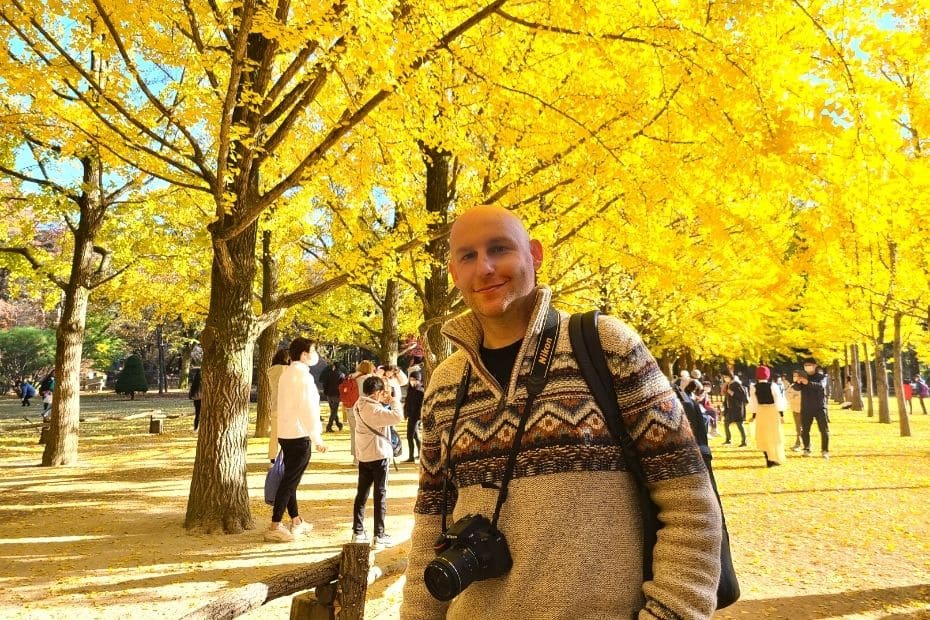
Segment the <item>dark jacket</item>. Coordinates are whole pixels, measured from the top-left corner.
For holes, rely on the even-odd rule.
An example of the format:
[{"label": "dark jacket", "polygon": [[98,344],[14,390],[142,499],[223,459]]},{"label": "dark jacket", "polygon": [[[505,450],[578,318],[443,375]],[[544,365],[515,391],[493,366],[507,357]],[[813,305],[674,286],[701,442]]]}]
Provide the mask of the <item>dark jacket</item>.
[{"label": "dark jacket", "polygon": [[323,394],[328,397],[340,397],[339,385],[346,376],[338,370],[328,367],[323,373],[321,379],[323,390]]},{"label": "dark jacket", "polygon": [[411,383],[408,387],[404,404],[403,411],[405,419],[416,420],[420,420],[424,396],[423,388],[414,387]]},{"label": "dark jacket", "polygon": [[202,380],[201,369],[198,368],[191,371],[191,380],[189,390],[189,399],[194,400],[202,400]]},{"label": "dark jacket", "polygon": [[822,374],[818,373],[807,377],[807,384],[796,383],[792,386],[801,393],[801,413],[815,414],[826,410],[827,406],[826,397],[826,377]]},{"label": "dark jacket", "polygon": [[724,387],[724,413],[726,422],[740,422],[745,420],[746,406],[748,403],[748,394],[742,384],[736,381],[733,381]]}]

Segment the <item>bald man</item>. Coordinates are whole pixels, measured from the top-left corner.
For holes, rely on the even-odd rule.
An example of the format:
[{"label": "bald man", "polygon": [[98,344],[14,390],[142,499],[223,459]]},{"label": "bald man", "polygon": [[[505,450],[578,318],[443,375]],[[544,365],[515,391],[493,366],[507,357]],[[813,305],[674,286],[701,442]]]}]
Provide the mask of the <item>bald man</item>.
[{"label": "bald man", "polygon": [[[689,426],[670,385],[634,330],[612,317],[601,317],[599,331],[625,423],[632,437],[663,525],[652,554],[653,580],[643,581],[643,539],[637,487],[574,359],[567,329],[568,315],[550,307],[551,291],[535,282],[545,251],[511,212],[495,206],[481,206],[462,213],[451,229],[449,272],[470,311],[449,321],[442,330],[458,349],[435,369],[424,396],[421,471],[401,616],[405,620],[448,618],[457,620],[506,619],[710,618],[715,606],[721,536],[719,508]],[[527,388],[541,386],[541,392],[531,398]]]}]

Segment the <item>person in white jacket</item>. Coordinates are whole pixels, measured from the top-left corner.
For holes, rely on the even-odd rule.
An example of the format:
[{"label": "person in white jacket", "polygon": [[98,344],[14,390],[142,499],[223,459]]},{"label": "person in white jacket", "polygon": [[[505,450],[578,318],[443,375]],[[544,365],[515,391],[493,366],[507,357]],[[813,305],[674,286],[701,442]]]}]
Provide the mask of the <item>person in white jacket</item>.
[{"label": "person in white jacket", "polygon": [[[278,381],[277,400],[277,437],[283,454],[284,474],[275,497],[271,523],[264,535],[265,541],[278,542],[288,542],[310,530],[311,526],[299,516],[296,491],[311,456],[311,441],[316,451],[325,452],[327,447],[322,438],[322,424],[320,420],[319,394],[309,368],[319,360],[314,342],[301,336],[293,340],[289,347],[291,362],[283,371]],[[291,519],[291,526],[287,529],[281,522],[285,508]]]},{"label": "person in white jacket", "polygon": [[385,531],[385,518],[387,506],[386,490],[389,466],[393,453],[389,432],[390,426],[404,420],[399,394],[393,397],[391,387],[379,376],[370,376],[364,380],[361,395],[353,410],[354,420],[353,431],[355,435],[356,453],[358,460],[358,480],[357,493],[354,505],[352,542],[369,542],[364,527],[365,506],[372,487],[374,485],[374,548],[389,547],[394,543]]},{"label": "person in white jacket", "polygon": [[761,365],[757,368],[756,375],[757,382],[751,386],[747,410],[752,414],[752,420],[756,422],[755,427],[756,431],[755,435],[757,448],[763,452],[767,468],[781,465],[785,459],[785,453],[782,429],[783,420],[782,414],[787,407],[781,392],[777,387],[769,381],[771,372],[768,367]]}]

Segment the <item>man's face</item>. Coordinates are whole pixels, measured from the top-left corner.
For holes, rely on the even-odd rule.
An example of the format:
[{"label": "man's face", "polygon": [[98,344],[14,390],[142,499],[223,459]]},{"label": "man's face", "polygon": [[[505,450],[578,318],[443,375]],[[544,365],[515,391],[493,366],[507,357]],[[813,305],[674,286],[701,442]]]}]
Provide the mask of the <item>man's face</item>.
[{"label": "man's face", "polygon": [[479,207],[463,214],[454,224],[450,237],[450,257],[449,268],[455,285],[461,292],[466,305],[481,319],[497,319],[516,318],[517,311],[525,308],[529,296],[535,289],[535,272],[542,262],[542,248],[538,241],[531,241],[519,220],[505,210],[492,207]]},{"label": "man's face", "polygon": [[805,364],[804,367],[805,372],[809,375],[811,375],[815,374],[816,370],[816,365],[814,364]]}]

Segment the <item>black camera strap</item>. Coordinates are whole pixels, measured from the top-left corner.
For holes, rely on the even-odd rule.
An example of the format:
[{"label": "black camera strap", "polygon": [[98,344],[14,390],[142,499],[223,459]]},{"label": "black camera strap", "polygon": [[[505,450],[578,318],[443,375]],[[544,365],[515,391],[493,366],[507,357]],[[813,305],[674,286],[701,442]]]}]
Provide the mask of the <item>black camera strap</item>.
[{"label": "black camera strap", "polygon": [[[536,346],[531,373],[526,379],[527,399],[514,438],[498,494],[498,498],[491,524],[496,529],[502,507],[506,501],[508,494],[508,487],[513,475],[520,447],[525,430],[535,399],[542,391],[546,383],[554,352],[559,331],[559,316],[557,311],[550,307],[547,315],[545,324]],[[446,474],[443,484],[442,513],[442,533],[447,532],[447,510],[448,490],[454,471],[452,460],[452,448],[454,435],[461,409],[466,400],[473,367],[468,363],[456,394],[455,408],[449,431],[447,447]],[[496,416],[501,415],[506,407],[506,387],[505,392],[498,404]]]}]

